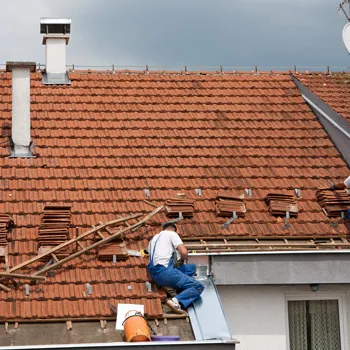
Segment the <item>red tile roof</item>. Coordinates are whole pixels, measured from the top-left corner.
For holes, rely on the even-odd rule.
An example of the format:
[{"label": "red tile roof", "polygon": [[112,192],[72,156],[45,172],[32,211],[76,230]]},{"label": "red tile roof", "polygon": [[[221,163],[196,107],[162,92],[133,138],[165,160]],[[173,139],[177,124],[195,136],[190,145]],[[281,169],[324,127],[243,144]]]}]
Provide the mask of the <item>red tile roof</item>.
[{"label": "red tile roof", "polygon": [[308,74],[304,73],[294,74],[294,76],[315,94],[349,122],[350,122],[350,107],[347,102],[350,94],[350,73],[334,73],[330,74],[320,73],[312,73]]},{"label": "red tile roof", "polygon": [[[72,225],[82,232],[100,221],[105,222],[130,213],[152,211],[151,207],[144,202],[146,189],[150,190],[150,201],[159,204],[181,192],[196,200],[194,217],[179,223],[181,235],[189,237],[248,236],[319,236],[349,234],[349,226],[342,224],[335,230],[316,202],[315,191],[349,175],[349,170],[324,130],[306,104],[288,74],[212,74],[74,73],[70,74],[71,86],[45,86],[41,84],[41,73],[31,74],[31,103],[32,137],[35,144],[36,159],[9,159],[8,139],[11,132],[11,74],[0,72],[0,115],[2,121],[0,171],[0,185],[1,191],[0,212],[10,214],[16,225],[9,238],[9,265],[13,266],[36,255],[40,216],[45,205],[57,204],[72,205]],[[65,265],[45,282],[30,286],[30,293],[26,297],[23,284],[7,293],[0,291],[0,319],[32,319],[112,316],[108,302],[145,303],[146,313],[151,316],[160,316],[162,312],[160,299],[166,296],[156,288],[149,295],[144,283],[147,279],[144,259],[134,257],[115,263],[98,261],[94,251]],[[298,217],[290,220],[291,228],[286,231],[282,223],[269,214],[264,199],[267,193],[282,190],[292,194],[294,188],[301,188],[302,198],[297,200],[299,210]],[[218,191],[225,190],[243,193],[245,188],[253,189],[253,196],[245,198],[247,213],[232,224],[228,231],[220,227],[226,220],[215,215],[215,201]],[[146,248],[149,237],[159,230],[159,223],[168,220],[163,212],[146,227],[126,235],[128,249]],[[86,282],[93,286],[92,295],[87,295]],[[196,197],[195,188],[202,189],[202,197]]]}]

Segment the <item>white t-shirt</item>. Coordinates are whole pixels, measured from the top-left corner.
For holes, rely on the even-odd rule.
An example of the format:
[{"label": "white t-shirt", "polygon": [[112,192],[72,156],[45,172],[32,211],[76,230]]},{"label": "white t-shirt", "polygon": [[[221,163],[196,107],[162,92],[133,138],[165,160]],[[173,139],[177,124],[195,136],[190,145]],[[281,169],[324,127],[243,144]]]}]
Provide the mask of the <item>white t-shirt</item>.
[{"label": "white t-shirt", "polygon": [[350,188],[350,175],[344,182],[344,183],[346,187]]},{"label": "white t-shirt", "polygon": [[176,232],[168,230],[165,230],[154,236],[150,242],[148,249],[150,256],[153,255],[153,265],[159,264],[168,267],[169,262],[176,248],[181,244],[183,244],[182,240]]}]

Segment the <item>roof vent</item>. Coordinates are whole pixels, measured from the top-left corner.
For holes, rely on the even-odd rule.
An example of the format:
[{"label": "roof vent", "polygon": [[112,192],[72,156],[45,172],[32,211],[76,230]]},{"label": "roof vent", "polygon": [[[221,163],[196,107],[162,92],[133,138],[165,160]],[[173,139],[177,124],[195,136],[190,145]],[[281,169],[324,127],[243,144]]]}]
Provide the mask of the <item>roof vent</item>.
[{"label": "roof vent", "polygon": [[70,36],[71,18],[40,18],[40,31],[43,36],[43,43],[46,47],[46,69],[43,75],[42,83],[47,85],[52,84],[60,85],[61,84],[71,84],[71,82],[68,78],[68,74],[66,70],[66,45],[68,45]]},{"label": "roof vent", "polygon": [[6,72],[12,72],[12,151],[10,157],[17,158],[17,157],[28,158],[33,157],[32,152],[30,110],[30,72],[36,72],[36,62],[6,62]]}]

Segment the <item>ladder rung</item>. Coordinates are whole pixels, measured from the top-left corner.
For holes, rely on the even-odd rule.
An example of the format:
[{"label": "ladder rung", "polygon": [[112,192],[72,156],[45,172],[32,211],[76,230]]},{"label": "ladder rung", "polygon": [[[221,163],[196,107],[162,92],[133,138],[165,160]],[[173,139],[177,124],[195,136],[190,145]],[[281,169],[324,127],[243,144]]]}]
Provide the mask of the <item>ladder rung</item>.
[{"label": "ladder rung", "polygon": [[55,262],[58,262],[59,260],[55,254],[53,252],[51,255]]},{"label": "ladder rung", "polygon": [[105,237],[100,231],[97,231],[98,236],[102,239],[106,238]]}]

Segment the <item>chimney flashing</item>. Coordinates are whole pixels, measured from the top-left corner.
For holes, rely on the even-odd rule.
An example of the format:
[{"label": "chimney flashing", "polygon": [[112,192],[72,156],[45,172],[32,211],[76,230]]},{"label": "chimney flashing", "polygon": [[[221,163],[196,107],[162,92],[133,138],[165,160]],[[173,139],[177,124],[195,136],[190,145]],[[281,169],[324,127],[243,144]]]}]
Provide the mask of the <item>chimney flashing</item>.
[{"label": "chimney flashing", "polygon": [[11,153],[9,157],[8,155],[8,158],[36,158],[32,153],[33,143],[31,142],[29,146],[17,146],[13,144],[11,149]]},{"label": "chimney flashing", "polygon": [[71,84],[71,80],[69,79],[68,74],[67,72],[62,74],[63,73],[50,73],[44,72],[42,76],[42,84],[47,85],[69,85]]}]

